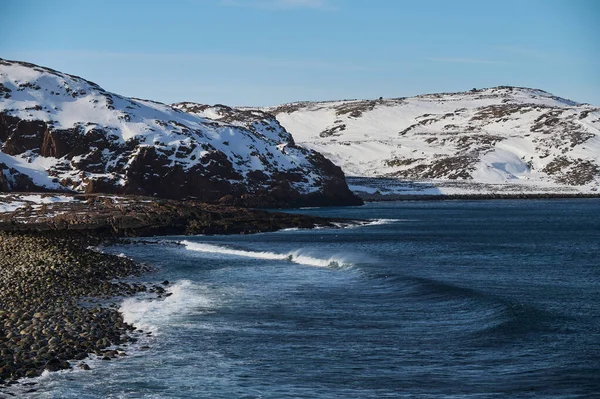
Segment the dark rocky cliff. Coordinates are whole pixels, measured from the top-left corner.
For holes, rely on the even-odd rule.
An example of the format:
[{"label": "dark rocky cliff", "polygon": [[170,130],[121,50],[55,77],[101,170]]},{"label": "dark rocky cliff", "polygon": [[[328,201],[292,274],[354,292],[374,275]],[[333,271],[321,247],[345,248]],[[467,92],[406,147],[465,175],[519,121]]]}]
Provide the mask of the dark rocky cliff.
[{"label": "dark rocky cliff", "polygon": [[256,207],[281,207],[361,204],[360,200],[348,189],[343,172],[319,153],[296,145],[291,135],[269,114],[258,115],[244,125],[189,114],[160,103],[124,97],[107,92],[95,84],[80,78],[31,64],[0,60],[0,191],[63,191],[144,195],[175,199],[193,198],[204,202]]}]

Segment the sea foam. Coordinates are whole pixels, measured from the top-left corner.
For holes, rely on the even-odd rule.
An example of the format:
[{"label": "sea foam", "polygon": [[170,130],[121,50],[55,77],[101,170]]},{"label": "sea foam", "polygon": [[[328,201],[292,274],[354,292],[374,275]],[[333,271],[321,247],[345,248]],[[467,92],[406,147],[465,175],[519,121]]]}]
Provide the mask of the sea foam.
[{"label": "sea foam", "polygon": [[406,220],[398,219],[375,219],[367,222],[363,225],[370,226],[379,225],[383,225],[390,224],[403,221],[407,221]]},{"label": "sea foam", "polygon": [[170,295],[161,300],[150,300],[147,298],[128,298],[123,301],[119,310],[123,315],[124,321],[147,331],[159,332],[161,325],[177,323],[177,318],[188,315],[194,312],[201,312],[209,309],[213,307],[213,303],[208,296],[203,293],[203,288],[188,280],[181,280],[170,286],[166,290]]},{"label": "sea foam", "polygon": [[223,246],[204,243],[198,243],[185,240],[180,243],[185,246],[188,250],[199,252],[220,254],[229,255],[258,259],[288,261],[302,265],[318,267],[348,267],[352,265],[351,263],[346,261],[340,257],[334,256],[327,258],[319,258],[302,253],[301,249],[285,253],[281,253],[252,251],[236,249]]}]

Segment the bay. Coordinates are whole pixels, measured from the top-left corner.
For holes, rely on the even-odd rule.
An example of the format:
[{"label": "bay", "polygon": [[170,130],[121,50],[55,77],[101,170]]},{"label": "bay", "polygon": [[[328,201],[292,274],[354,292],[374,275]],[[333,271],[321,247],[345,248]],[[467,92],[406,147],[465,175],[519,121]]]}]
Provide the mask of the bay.
[{"label": "bay", "polygon": [[127,319],[146,332],[138,343],[127,349],[129,356],[112,362],[90,361],[93,370],[50,373],[39,378],[35,398],[512,398],[589,398],[600,393],[600,200],[521,200],[370,203],[362,207],[304,209],[293,212],[324,216],[371,220],[368,225],[337,229],[295,230],[240,236],[159,237],[156,244],[137,243],[105,248],[155,266],[158,270],[145,278],[149,281],[169,281],[170,296],[153,302],[141,297],[125,300],[120,306]]}]

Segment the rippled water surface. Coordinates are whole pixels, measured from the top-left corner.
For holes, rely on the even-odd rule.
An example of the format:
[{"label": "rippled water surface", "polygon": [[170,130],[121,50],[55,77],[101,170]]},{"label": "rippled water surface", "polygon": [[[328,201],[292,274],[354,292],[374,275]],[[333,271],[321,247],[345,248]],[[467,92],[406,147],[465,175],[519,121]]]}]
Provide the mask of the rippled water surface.
[{"label": "rippled water surface", "polygon": [[121,307],[127,319],[152,334],[128,349],[129,356],[112,362],[90,361],[93,370],[52,373],[39,378],[35,398],[514,398],[587,398],[600,396],[600,200],[531,200],[527,201],[468,201],[379,203],[353,208],[307,209],[300,213],[374,220],[369,226],[341,229],[295,230],[244,236],[162,237],[167,241],[156,245],[138,244],[108,248],[110,252],[124,254],[159,267],[159,271],[145,278],[155,281],[169,280],[172,295],[163,301],[148,302],[140,298],[126,300]]}]

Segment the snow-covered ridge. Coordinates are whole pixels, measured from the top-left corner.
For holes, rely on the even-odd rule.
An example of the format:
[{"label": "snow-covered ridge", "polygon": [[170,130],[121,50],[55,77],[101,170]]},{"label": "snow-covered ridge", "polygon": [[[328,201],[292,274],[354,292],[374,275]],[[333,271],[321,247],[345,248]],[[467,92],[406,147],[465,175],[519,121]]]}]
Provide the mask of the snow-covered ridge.
[{"label": "snow-covered ridge", "polygon": [[[208,200],[215,200],[228,195],[238,199],[247,194],[262,195],[275,191],[284,203],[296,196],[335,196],[328,187],[332,184],[337,187],[343,179],[343,174],[329,171],[328,161],[314,151],[296,146],[290,134],[273,118],[259,112],[251,113],[252,119],[243,124],[191,114],[157,102],[125,97],[106,91],[97,85],[84,79],[32,64],[0,60],[0,191],[45,189],[87,192],[109,192],[154,195],[176,198],[192,196]],[[346,192],[337,197],[351,196],[346,186]]]},{"label": "snow-covered ridge", "polygon": [[[513,192],[527,191],[592,192],[600,185],[600,108],[558,97],[541,90],[516,87],[501,86],[492,88],[456,93],[430,94],[406,98],[293,103],[259,109],[274,115],[282,126],[293,135],[297,143],[322,153],[343,169],[348,176],[394,178],[408,182],[425,182],[438,193],[457,193],[455,182],[464,182],[469,191],[476,192],[485,186],[487,190],[495,191],[494,187],[510,187]],[[449,181],[454,188],[446,191]]]}]

